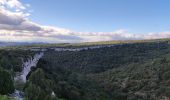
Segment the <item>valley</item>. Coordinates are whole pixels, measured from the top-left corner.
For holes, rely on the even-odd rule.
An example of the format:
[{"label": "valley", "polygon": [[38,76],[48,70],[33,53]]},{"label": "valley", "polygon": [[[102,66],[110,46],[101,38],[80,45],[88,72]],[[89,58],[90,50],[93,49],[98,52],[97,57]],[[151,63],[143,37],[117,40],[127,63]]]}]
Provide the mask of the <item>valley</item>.
[{"label": "valley", "polygon": [[[81,46],[52,46],[30,46],[11,47],[1,48],[0,53],[0,69],[2,76],[0,75],[1,80],[0,85],[4,82],[9,85],[4,86],[4,88],[0,89],[1,98],[11,98],[10,100],[16,99],[23,100],[91,100],[157,100],[166,100],[169,96],[167,91],[169,91],[168,85],[169,79],[169,70],[170,48],[169,39],[163,40],[156,40],[141,42],[133,42],[113,44],[98,44],[86,46],[87,45]],[[3,77],[6,72],[6,77],[12,77],[11,79]]]}]

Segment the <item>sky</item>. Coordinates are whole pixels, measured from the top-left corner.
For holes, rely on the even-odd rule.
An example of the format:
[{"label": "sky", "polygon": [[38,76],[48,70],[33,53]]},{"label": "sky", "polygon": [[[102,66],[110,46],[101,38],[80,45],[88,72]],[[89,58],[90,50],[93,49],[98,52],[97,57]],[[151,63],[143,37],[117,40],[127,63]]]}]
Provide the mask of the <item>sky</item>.
[{"label": "sky", "polygon": [[0,0],[0,41],[19,42],[43,42],[58,43],[67,42],[72,43],[101,41],[118,40],[146,39],[169,38],[170,36],[170,9],[170,0]]}]

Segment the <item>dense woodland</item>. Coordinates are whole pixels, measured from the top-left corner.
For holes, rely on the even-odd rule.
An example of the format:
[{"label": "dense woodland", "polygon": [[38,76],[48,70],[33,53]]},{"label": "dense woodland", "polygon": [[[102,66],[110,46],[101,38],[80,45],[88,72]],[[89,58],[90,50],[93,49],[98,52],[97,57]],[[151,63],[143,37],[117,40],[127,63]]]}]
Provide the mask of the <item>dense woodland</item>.
[{"label": "dense woodland", "polygon": [[6,100],[5,97],[7,96],[1,96],[2,95],[7,95],[13,93],[17,87],[17,83],[14,82],[14,77],[17,72],[21,72],[23,68],[22,67],[22,63],[28,59],[26,58],[28,58],[34,55],[35,53],[35,52],[19,50],[12,50],[8,51],[10,50],[1,49],[0,52],[0,96],[0,100],[3,99],[1,100]]},{"label": "dense woodland", "polygon": [[[27,81],[21,90],[24,92],[24,98],[27,100],[169,100],[170,98],[170,47],[169,40],[164,41],[157,41],[147,42],[133,43],[117,45],[112,47],[108,47],[97,49],[92,49],[74,52],[68,51],[46,51],[44,56],[37,64],[36,68],[32,68],[32,70],[27,77]],[[0,94],[9,96],[8,95],[12,93],[17,88],[13,80],[14,73],[22,70],[21,61],[32,55],[36,52],[17,50],[7,51],[9,50],[1,50],[0,53]],[[3,84],[6,83],[7,85]],[[5,98],[4,96],[1,97]]]}]

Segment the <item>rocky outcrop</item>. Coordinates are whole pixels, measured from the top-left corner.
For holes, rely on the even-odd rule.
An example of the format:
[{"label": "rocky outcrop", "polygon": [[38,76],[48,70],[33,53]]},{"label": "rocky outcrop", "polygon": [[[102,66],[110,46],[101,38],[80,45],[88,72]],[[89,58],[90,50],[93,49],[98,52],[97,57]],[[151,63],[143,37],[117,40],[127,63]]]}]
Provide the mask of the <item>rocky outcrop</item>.
[{"label": "rocky outcrop", "polygon": [[43,58],[41,57],[45,54],[42,52],[40,53],[38,53],[34,55],[34,57],[29,58],[25,63],[24,61],[22,65],[23,69],[22,72],[15,76],[17,77],[14,78],[16,82],[18,80],[21,81],[26,82],[26,77],[29,73],[30,72],[32,67],[36,67],[37,64],[40,58]]}]

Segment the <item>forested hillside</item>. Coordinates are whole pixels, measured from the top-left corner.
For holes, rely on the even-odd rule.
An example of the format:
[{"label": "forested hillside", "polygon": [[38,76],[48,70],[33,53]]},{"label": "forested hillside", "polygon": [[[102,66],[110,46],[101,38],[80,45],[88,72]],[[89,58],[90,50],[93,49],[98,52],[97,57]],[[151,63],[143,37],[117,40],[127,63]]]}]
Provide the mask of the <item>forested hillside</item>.
[{"label": "forested hillside", "polygon": [[[39,61],[36,67],[32,68],[31,72],[28,74],[26,82],[22,88],[20,88],[23,92],[23,97],[27,100],[169,100],[170,98],[170,48],[169,39],[162,41],[136,42],[126,43],[109,47],[105,47],[78,51],[58,51],[50,50],[44,51],[44,55]],[[16,84],[10,76],[14,76],[14,72],[22,70],[20,60],[14,59],[12,58],[25,58],[29,55],[33,56],[36,52],[26,51],[14,51],[1,50],[0,54],[2,55],[0,61],[1,67],[0,72],[0,77],[3,81],[0,82],[0,87],[2,87],[4,82],[8,82],[9,84],[6,89],[0,88],[0,94],[9,96],[9,94],[13,93],[16,88]],[[2,60],[4,56],[7,60]],[[10,63],[5,63],[9,61]]]},{"label": "forested hillside", "polygon": [[[168,68],[165,63],[168,58],[168,54],[170,53],[169,42],[165,41],[161,42],[138,43],[118,45],[116,46],[97,49],[87,50],[77,52],[65,51],[57,52],[53,51],[49,52],[46,52],[45,56],[39,62],[37,67],[45,72],[48,78],[46,79],[51,79],[54,83],[54,87],[49,87],[59,98],[63,98],[67,100],[96,100],[94,99],[101,100],[113,100],[113,98],[116,100],[134,100],[139,99],[146,100],[151,99],[156,100],[154,99],[168,98],[168,95],[161,91],[163,84],[159,79],[159,77],[164,77],[162,70]],[[149,85],[154,85],[155,90],[149,90],[152,89]],[[149,91],[145,91],[146,88]],[[166,80],[161,80],[164,82]],[[156,82],[162,83],[160,84]],[[36,85],[39,86],[39,84]]]}]

